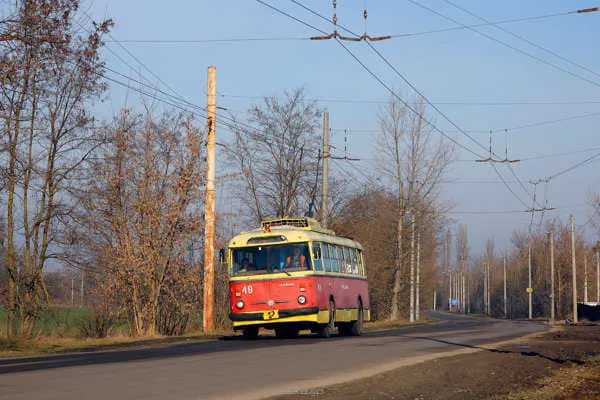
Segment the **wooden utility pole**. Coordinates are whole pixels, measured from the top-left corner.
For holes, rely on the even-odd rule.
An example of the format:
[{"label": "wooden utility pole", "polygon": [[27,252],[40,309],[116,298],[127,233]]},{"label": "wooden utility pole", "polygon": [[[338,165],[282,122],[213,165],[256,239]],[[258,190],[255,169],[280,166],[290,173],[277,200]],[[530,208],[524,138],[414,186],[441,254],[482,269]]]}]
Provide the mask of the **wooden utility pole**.
[{"label": "wooden utility pole", "polygon": [[553,229],[550,232],[550,246],[551,280],[551,310],[550,317],[551,323],[554,323],[555,317],[555,284],[554,261],[554,240]]},{"label": "wooden utility pole", "polygon": [[503,260],[503,296],[504,314],[505,320],[507,317],[507,281],[506,260],[506,255],[504,255]]},{"label": "wooden utility pole", "polygon": [[573,323],[578,323],[577,297],[576,267],[575,248],[575,239],[574,222],[574,218],[572,214],[570,215],[571,233],[571,241],[572,275],[572,287],[573,309]]},{"label": "wooden utility pole", "polygon": [[207,117],[206,168],[205,220],[204,245],[204,278],[203,301],[203,328],[205,332],[212,332],[214,328],[214,247],[215,225],[215,152],[216,104],[216,67],[208,66]]},{"label": "wooden utility pole", "polygon": [[528,318],[532,320],[532,275],[531,254],[531,238],[529,243],[528,250],[528,290],[527,288],[528,296],[528,311],[529,309]]},{"label": "wooden utility pole", "polygon": [[321,214],[321,225],[323,228],[327,228],[328,220],[327,206],[328,198],[328,162],[330,154],[329,149],[329,114],[326,110],[323,114],[323,147],[322,151],[323,157],[323,178],[322,185]]},{"label": "wooden utility pole", "polygon": [[412,222],[411,231],[411,249],[410,272],[410,310],[409,321],[414,323],[415,317],[415,215],[414,210],[411,214],[411,224]]},{"label": "wooden utility pole", "polygon": [[419,321],[420,303],[420,232],[417,236],[417,241],[416,264],[416,289],[415,287],[416,292],[415,315],[415,320]]}]

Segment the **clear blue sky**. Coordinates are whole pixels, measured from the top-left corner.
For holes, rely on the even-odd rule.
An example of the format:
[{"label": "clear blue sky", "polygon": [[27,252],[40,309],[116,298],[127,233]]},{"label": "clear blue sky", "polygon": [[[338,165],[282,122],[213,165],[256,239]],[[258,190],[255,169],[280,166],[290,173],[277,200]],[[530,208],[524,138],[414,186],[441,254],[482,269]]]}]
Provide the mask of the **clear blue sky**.
[{"label": "clear blue sky", "polygon": [[[466,29],[395,38],[375,45],[392,64],[461,128],[487,147],[489,130],[508,130],[509,158],[527,159],[512,166],[530,194],[523,190],[504,164],[497,167],[519,198],[531,205],[532,186],[528,181],[545,178],[600,151],[600,56],[597,39],[600,35],[600,12],[559,16],[501,25],[507,29],[593,71],[583,70],[489,26],[475,29],[584,78],[577,78]],[[254,1],[179,1],[165,2],[101,0],[83,6],[94,19],[112,18],[116,25],[111,34],[152,72],[191,103],[205,105],[206,67],[217,65],[218,104],[241,117],[257,96],[276,95],[302,85],[311,97],[323,99],[386,100],[389,93],[367,73],[334,41],[295,40],[185,43],[132,43],[127,40],[198,40],[244,38],[304,38],[318,33]],[[369,13],[367,29],[370,36],[423,32],[457,25],[406,0],[372,1],[338,0],[338,23],[356,32],[365,32],[362,14],[365,3]],[[455,212],[495,212],[521,210],[525,208],[502,184],[489,165],[465,161],[475,158],[461,150],[447,177],[457,182],[445,184],[444,199],[455,204]],[[347,129],[351,155],[362,159],[358,167],[372,175],[379,104],[375,102],[320,101],[329,111],[334,144],[343,149],[343,129]],[[589,192],[600,188],[599,159],[551,181],[547,186],[547,203],[558,210],[546,213],[545,218],[557,217],[566,221],[570,212],[581,225],[592,215],[586,203]],[[452,0],[459,5],[488,20],[497,21],[565,12],[598,5],[591,1],[558,1],[554,0],[485,2],[472,0]],[[453,214],[453,219],[468,226],[472,254],[481,253],[487,237],[494,237],[500,250],[507,246],[513,229],[527,229],[531,217],[523,213],[501,214]],[[345,43],[388,85],[404,88],[398,76],[379,60],[365,43]],[[138,71],[152,77],[116,43],[108,41],[105,53],[108,67],[135,78]],[[105,103],[98,106],[98,113],[105,117],[120,107],[139,103],[139,95],[112,84]],[[287,0],[264,0],[269,3],[327,32],[332,26]],[[440,0],[419,0],[418,2],[466,25],[482,22]],[[448,123],[443,117],[429,110],[438,126],[464,145],[487,157],[486,153]],[[332,15],[331,1],[308,0],[301,3],[328,17]],[[505,133],[494,134],[495,152],[504,153]],[[524,128],[516,127],[577,116],[585,117]],[[537,189],[538,199],[543,201],[546,190],[542,184]],[[226,129],[219,129],[219,140],[230,136]],[[531,159],[535,157],[580,151],[584,152]],[[164,90],[168,90],[154,78],[150,78]],[[364,176],[356,175],[358,181],[365,182]],[[114,53],[131,65],[124,64]]]}]

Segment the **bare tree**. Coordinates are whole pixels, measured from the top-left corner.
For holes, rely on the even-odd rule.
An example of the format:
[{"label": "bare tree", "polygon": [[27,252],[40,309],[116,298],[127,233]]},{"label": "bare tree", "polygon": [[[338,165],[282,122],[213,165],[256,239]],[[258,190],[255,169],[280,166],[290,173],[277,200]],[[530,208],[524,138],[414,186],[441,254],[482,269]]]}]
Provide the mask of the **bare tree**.
[{"label": "bare tree", "polygon": [[[423,102],[417,100],[414,113],[397,100],[396,96],[391,96],[390,100],[381,110],[379,119],[381,132],[377,150],[378,169],[391,181],[397,195],[396,240],[396,254],[393,293],[390,318],[396,320],[399,316],[399,297],[402,287],[403,265],[405,260],[404,237],[404,220],[409,210],[419,215],[419,208],[433,210],[431,206],[438,198],[440,180],[454,156],[453,147],[441,139],[434,141],[432,128],[424,120],[426,108]],[[421,214],[419,218],[422,222],[426,217]]]},{"label": "bare tree", "polygon": [[144,335],[181,333],[189,317],[189,311],[200,305],[199,269],[188,256],[189,243],[193,239],[200,243],[203,220],[201,211],[203,188],[203,158],[202,135],[189,118],[167,116],[157,120],[148,115],[144,117],[132,115],[125,109],[108,129],[112,140],[97,161],[95,174],[90,177],[89,192],[83,194],[87,223],[83,232],[86,243],[95,255],[96,272],[100,278],[100,286],[108,301],[115,301],[115,309],[122,310],[130,322],[134,335]]},{"label": "bare tree", "polygon": [[258,221],[267,217],[299,214],[306,209],[314,182],[319,141],[317,131],[320,123],[319,119],[321,112],[315,103],[307,100],[303,89],[297,89],[292,92],[284,94],[283,100],[272,97],[265,97],[262,104],[253,106],[249,111],[249,122],[258,129],[245,129],[241,123],[230,148],[237,167],[243,172],[245,179],[245,186],[242,194],[243,202]]},{"label": "bare tree", "polygon": [[[73,173],[90,155],[99,142],[90,127],[93,119],[86,110],[88,103],[96,99],[104,89],[101,77],[103,66],[97,53],[102,45],[101,37],[109,29],[111,22],[107,21],[90,28],[89,35],[81,36],[72,26],[79,4],[77,0],[31,0],[19,2],[15,21],[9,24],[8,31],[16,33],[3,43],[1,59],[3,85],[0,93],[2,108],[1,128],[3,132],[1,158],[5,166],[7,239],[6,244],[8,279],[8,334],[12,336],[17,328],[22,335],[30,335],[41,306],[48,298],[43,279],[43,270],[48,260],[57,257],[55,246],[60,244],[59,229],[61,218],[68,215],[71,205],[68,198],[69,180]],[[23,243],[21,249],[17,249],[16,243]]]}]

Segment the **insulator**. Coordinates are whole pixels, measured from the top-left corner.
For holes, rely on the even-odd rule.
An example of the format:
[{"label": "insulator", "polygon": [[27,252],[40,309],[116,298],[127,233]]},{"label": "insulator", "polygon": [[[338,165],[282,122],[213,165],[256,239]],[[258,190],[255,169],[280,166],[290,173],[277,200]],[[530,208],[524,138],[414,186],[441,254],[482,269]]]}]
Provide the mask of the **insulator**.
[{"label": "insulator", "polygon": [[337,24],[337,19],[338,21],[336,13],[334,13],[333,18],[333,23],[336,24]]},{"label": "insulator", "polygon": [[363,16],[365,20],[367,19],[368,15],[366,8],[363,13]]},{"label": "insulator", "polygon": [[333,8],[336,8],[337,6],[337,0],[333,0]]}]

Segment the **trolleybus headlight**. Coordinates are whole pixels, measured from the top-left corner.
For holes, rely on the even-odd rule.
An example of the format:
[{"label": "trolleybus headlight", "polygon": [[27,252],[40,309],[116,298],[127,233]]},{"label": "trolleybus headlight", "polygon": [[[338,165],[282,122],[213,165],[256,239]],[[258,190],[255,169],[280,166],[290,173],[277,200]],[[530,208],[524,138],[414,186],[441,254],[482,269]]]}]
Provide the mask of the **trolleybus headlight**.
[{"label": "trolleybus headlight", "polygon": [[305,304],[307,300],[305,296],[301,295],[300,295],[297,300],[299,304],[303,305],[304,304]]},{"label": "trolleybus headlight", "polygon": [[245,305],[243,301],[242,300],[238,300],[235,304],[238,309],[242,309],[244,306]]}]

